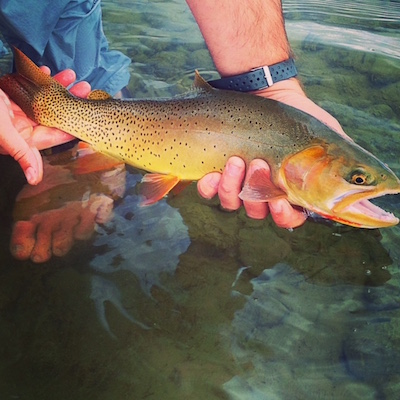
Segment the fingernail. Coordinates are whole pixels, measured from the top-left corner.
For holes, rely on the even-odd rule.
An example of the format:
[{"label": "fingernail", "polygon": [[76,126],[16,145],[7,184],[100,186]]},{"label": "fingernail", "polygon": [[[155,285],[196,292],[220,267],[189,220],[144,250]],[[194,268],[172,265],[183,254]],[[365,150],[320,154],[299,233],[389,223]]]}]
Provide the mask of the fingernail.
[{"label": "fingernail", "polygon": [[43,262],[43,260],[41,256],[37,255],[33,255],[32,257],[31,255],[31,260],[35,263],[39,263]]},{"label": "fingernail", "polygon": [[25,171],[25,175],[27,180],[29,184],[35,184],[36,182],[36,173],[33,167],[28,167]]},{"label": "fingernail", "polygon": [[212,176],[212,177],[208,182],[209,185],[214,189],[218,189],[220,181],[220,177],[216,176]]},{"label": "fingernail", "polygon": [[273,205],[273,209],[276,214],[284,212],[283,211],[283,203],[280,201],[275,201]]},{"label": "fingernail", "polygon": [[240,166],[237,165],[233,163],[229,163],[227,166],[227,170],[228,174],[232,176],[236,176],[240,173],[241,169]]},{"label": "fingernail", "polygon": [[24,246],[17,244],[10,246],[10,250],[12,254],[17,255],[22,251],[24,250]]}]

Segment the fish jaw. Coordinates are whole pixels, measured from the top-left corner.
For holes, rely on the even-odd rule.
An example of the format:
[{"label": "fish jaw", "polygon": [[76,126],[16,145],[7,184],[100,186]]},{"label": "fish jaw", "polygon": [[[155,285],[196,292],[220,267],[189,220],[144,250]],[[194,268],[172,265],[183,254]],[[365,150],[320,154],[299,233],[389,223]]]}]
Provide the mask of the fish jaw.
[{"label": "fish jaw", "polygon": [[316,213],[325,218],[342,224],[360,228],[374,229],[393,226],[399,224],[399,219],[391,213],[386,211],[372,203],[370,199],[381,197],[387,194],[396,194],[400,192],[400,188],[396,191],[388,190],[384,192],[362,192],[344,195],[340,195],[330,201],[323,204],[315,202],[291,201],[296,204],[300,205],[310,211]]},{"label": "fish jaw", "polygon": [[344,223],[351,226],[373,229],[393,226],[399,223],[399,219],[391,213],[384,210],[371,202],[370,199],[381,197],[388,194],[396,194],[400,193],[400,181],[397,189],[391,189],[381,190],[374,188],[363,187],[368,190],[348,194],[335,199],[332,211],[335,215],[340,216],[340,218],[330,218],[338,222]]},{"label": "fish jaw", "polygon": [[364,192],[360,194],[347,196],[345,199],[337,199],[336,204],[332,209],[332,213],[326,214],[322,211],[319,212],[320,215],[328,219],[344,224],[360,228],[374,229],[393,226],[399,224],[399,219],[391,213],[386,211],[369,201],[371,199],[383,196],[387,194],[395,194],[399,192],[385,191],[387,192],[376,194],[378,193],[369,194]]},{"label": "fish jaw", "polygon": [[[314,146],[301,151],[283,162],[279,172],[279,186],[285,190],[291,203],[301,206],[310,211],[318,214],[325,218],[350,226],[372,229],[392,226],[399,223],[399,219],[390,213],[373,204],[368,200],[390,194],[400,194],[400,181],[392,171],[373,156],[368,153],[360,154],[356,161],[343,156],[337,157],[324,146]],[[359,185],[349,182],[352,171],[363,169],[367,171],[373,184]],[[364,156],[364,165],[359,161]]]}]

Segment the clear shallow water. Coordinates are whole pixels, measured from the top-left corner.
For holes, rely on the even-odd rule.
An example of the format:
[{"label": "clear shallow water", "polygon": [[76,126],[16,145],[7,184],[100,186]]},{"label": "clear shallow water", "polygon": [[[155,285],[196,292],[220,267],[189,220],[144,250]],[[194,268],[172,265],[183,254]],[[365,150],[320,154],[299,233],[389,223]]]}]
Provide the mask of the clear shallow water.
[{"label": "clear shallow water", "polygon": [[[0,389],[1,399],[228,399],[396,399],[400,398],[399,321],[400,291],[399,287],[400,232],[398,227],[377,231],[366,231],[309,222],[292,233],[275,227],[270,221],[249,221],[243,213],[223,214],[213,202],[200,201],[194,187],[147,210],[138,209],[134,186],[139,177],[136,171],[128,169],[124,198],[116,202],[114,219],[100,226],[91,240],[76,243],[69,255],[39,266],[13,260],[8,251],[13,196],[19,189],[12,181],[18,173],[1,177],[2,241],[1,245],[0,348],[2,353]],[[304,85],[310,97],[336,115],[348,133],[400,173],[399,33],[400,14],[397,2],[354,2],[345,4],[339,1],[320,4],[313,2],[286,2],[287,28]],[[104,2],[104,24],[112,47],[121,49],[133,59],[130,88],[135,97],[168,96],[188,90],[196,67],[209,79],[216,75],[198,29],[182,0],[162,2]],[[399,196],[381,200],[385,207],[399,214]],[[12,174],[11,163],[4,166]]]}]

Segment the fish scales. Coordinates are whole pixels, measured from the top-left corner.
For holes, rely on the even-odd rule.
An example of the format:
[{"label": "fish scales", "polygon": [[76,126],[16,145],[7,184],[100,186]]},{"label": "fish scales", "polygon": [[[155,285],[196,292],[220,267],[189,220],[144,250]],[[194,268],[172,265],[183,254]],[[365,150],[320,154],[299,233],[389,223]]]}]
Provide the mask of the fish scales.
[{"label": "fish scales", "polygon": [[[307,120],[301,121],[303,114],[296,111],[279,103],[248,95],[244,104],[242,97],[229,96],[224,92],[209,93],[200,91],[196,97],[188,99],[123,101],[114,99],[104,100],[89,100],[72,97],[64,91],[55,90],[46,97],[37,96],[33,112],[33,118],[43,125],[56,127],[92,144],[97,150],[113,155],[117,155],[125,162],[142,169],[168,174],[172,172],[182,180],[197,180],[210,171],[222,171],[228,158],[233,155],[241,156],[246,162],[258,157],[267,158],[271,164],[278,164],[286,155],[316,139]],[[282,113],[286,113],[285,124],[282,123]]]}]

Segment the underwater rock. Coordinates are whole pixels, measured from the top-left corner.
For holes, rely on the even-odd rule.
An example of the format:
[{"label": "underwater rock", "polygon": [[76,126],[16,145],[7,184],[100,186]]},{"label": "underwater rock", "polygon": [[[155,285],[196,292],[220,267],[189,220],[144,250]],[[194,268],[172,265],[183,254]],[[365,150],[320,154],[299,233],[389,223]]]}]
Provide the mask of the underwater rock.
[{"label": "underwater rock", "polygon": [[368,313],[356,319],[353,324],[353,331],[345,340],[343,348],[343,354],[349,373],[361,381],[373,383],[379,386],[384,386],[388,379],[395,377],[400,380],[399,325],[400,317],[399,312],[390,312],[388,313],[378,313],[374,314]]},{"label": "underwater rock", "polygon": [[[348,327],[349,314],[362,309],[361,294],[362,289],[348,285],[338,285],[331,287],[310,283],[305,277],[286,264],[280,263],[265,271],[258,277],[251,280],[253,291],[251,295],[244,296],[247,300],[245,306],[235,313],[230,337],[232,353],[238,364],[243,366],[243,372],[226,383],[224,387],[232,399],[313,399],[327,398],[340,400],[345,398],[360,399],[374,399],[374,389],[365,383],[356,384],[358,391],[353,397],[354,383],[340,359],[343,343]],[[340,386],[334,383],[341,381]]]},{"label": "underwater rock", "polygon": [[364,304],[367,310],[372,311],[385,311],[400,310],[400,291],[396,281],[392,285],[390,281],[389,283],[383,286],[373,287],[366,287],[364,291]]},{"label": "underwater rock", "polygon": [[344,342],[343,355],[348,369],[357,379],[374,383],[380,387],[386,386],[387,380],[400,382],[400,355],[398,350],[400,341],[400,294],[398,280],[395,276],[387,285],[375,287],[365,287],[363,296],[364,310],[362,314],[356,314],[351,324],[352,330]]}]

